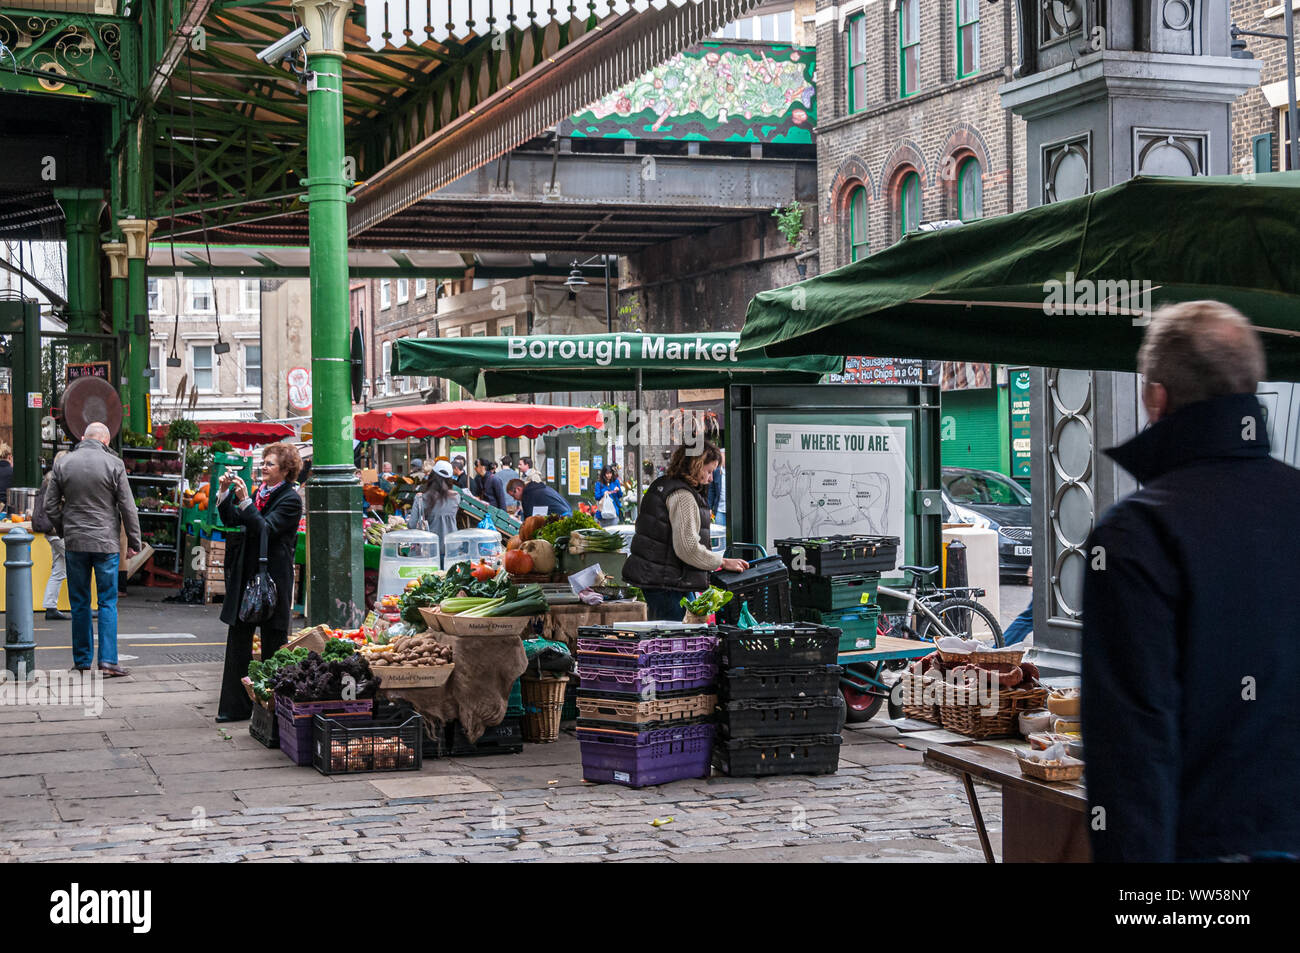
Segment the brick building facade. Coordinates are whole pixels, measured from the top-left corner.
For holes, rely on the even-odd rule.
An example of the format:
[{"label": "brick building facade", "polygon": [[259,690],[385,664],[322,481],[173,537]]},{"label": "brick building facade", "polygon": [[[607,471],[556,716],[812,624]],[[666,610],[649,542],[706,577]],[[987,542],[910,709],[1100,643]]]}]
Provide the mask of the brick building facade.
[{"label": "brick building facade", "polygon": [[1002,108],[997,88],[1012,76],[1015,37],[1013,5],[978,3],[971,0],[856,0],[835,7],[830,0],[818,0],[816,29],[819,114],[817,132],[821,271],[828,271],[890,245],[923,221],[984,217],[1025,208],[1024,122]]},{"label": "brick building facade", "polygon": [[[1232,107],[1232,167],[1236,172],[1277,171],[1289,168],[1286,140],[1287,99],[1285,41],[1256,37],[1243,37],[1247,49],[1261,65],[1260,85],[1239,97]],[[1284,33],[1284,9],[1276,0],[1233,0],[1230,6],[1232,22],[1241,29],[1274,34]]]}]

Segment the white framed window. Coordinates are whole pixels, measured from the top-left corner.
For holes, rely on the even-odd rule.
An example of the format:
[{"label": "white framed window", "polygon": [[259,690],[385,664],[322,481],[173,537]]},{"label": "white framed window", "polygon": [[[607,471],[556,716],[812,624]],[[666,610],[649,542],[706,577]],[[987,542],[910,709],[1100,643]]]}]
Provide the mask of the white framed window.
[{"label": "white framed window", "polygon": [[470,331],[470,337],[483,337],[487,336],[487,322],[481,322],[471,326]]},{"label": "white framed window", "polygon": [[192,385],[200,392],[216,392],[216,380],[213,345],[191,345]]},{"label": "white framed window", "polygon": [[397,287],[397,304],[403,304],[409,301],[409,279],[397,279],[396,283]]},{"label": "white framed window", "polygon": [[240,291],[240,309],[242,313],[256,314],[261,312],[261,297],[260,280],[253,279],[249,280],[241,280]]},{"label": "white framed window", "polygon": [[448,327],[441,336],[447,338],[461,338],[461,327]]},{"label": "white framed window", "polygon": [[147,304],[148,310],[153,313],[162,311],[161,302],[160,284],[158,278],[147,278]]},{"label": "white framed window", "polygon": [[415,293],[415,297],[419,298],[427,296],[428,282],[426,278],[418,278],[414,279]]},{"label": "white framed window", "polygon": [[503,321],[498,324],[497,335],[500,336],[513,336],[515,333],[515,324],[513,320],[509,321]]},{"label": "white framed window", "polygon": [[189,280],[189,312],[210,313],[215,312],[215,297],[212,279],[208,278],[195,278]]},{"label": "white framed window", "polygon": [[163,343],[153,343],[150,348],[150,392],[154,394],[161,394],[166,392],[166,382],[165,378],[166,368],[165,363],[166,357]]},{"label": "white framed window", "polygon": [[250,391],[260,391],[262,384],[261,344],[244,344],[243,349],[243,377],[244,389]]},{"label": "white framed window", "polygon": [[391,295],[391,281],[387,279],[381,279],[379,284],[380,300],[380,309],[385,310],[391,308],[392,304]]}]

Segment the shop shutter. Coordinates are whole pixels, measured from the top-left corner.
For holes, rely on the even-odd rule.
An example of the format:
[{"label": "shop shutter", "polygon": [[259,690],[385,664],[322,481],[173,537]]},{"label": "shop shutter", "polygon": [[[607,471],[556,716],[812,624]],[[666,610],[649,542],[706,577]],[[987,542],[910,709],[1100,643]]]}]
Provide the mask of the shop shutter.
[{"label": "shop shutter", "polygon": [[941,425],[941,461],[943,466],[955,466],[1003,471],[1000,458],[1000,438],[997,389],[988,388],[978,390],[945,392],[942,396]]}]

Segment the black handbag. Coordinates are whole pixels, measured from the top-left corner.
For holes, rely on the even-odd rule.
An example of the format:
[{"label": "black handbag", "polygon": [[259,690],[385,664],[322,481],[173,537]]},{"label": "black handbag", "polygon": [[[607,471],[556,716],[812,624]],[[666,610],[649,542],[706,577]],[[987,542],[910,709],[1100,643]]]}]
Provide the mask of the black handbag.
[{"label": "black handbag", "polygon": [[277,587],[268,570],[267,549],[267,533],[264,525],[261,534],[259,550],[259,567],[257,572],[244,588],[239,605],[238,617],[241,622],[249,624],[259,624],[269,621],[275,613],[278,597]]}]

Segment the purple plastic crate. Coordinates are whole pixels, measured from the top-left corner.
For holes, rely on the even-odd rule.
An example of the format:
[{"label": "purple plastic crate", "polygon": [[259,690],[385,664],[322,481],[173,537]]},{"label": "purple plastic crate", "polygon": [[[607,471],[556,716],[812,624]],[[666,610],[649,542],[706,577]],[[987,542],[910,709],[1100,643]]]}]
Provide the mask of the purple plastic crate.
[{"label": "purple plastic crate", "polygon": [[627,670],[649,667],[676,667],[681,666],[716,663],[716,651],[712,648],[699,651],[666,653],[648,652],[632,654],[587,651],[580,645],[576,657],[577,662],[599,667]]},{"label": "purple plastic crate", "polygon": [[672,637],[659,636],[642,639],[627,638],[579,637],[577,641],[577,647],[580,652],[590,652],[613,653],[631,656],[640,656],[658,654],[714,651],[718,642],[716,635]]},{"label": "purple plastic crate", "polygon": [[276,714],[279,724],[280,748],[293,763],[303,766],[311,765],[313,752],[312,733],[312,716],[319,714],[343,721],[370,718],[373,711],[374,698],[350,701],[293,702],[277,694],[276,699]]},{"label": "purple plastic crate", "polygon": [[705,777],[710,774],[714,732],[714,725],[704,724],[662,728],[640,733],[612,731],[578,730],[577,736],[580,743],[584,780],[597,783],[614,783],[636,788],[678,780]]},{"label": "purple plastic crate", "polygon": [[703,688],[712,684],[716,678],[717,666],[713,664],[695,664],[672,666],[650,666],[633,669],[598,666],[580,662],[578,669],[581,690],[599,691],[638,695],[643,693],[677,691]]}]

